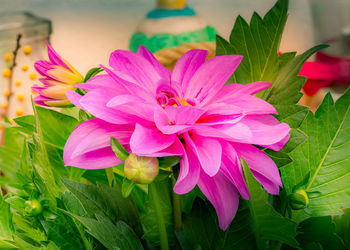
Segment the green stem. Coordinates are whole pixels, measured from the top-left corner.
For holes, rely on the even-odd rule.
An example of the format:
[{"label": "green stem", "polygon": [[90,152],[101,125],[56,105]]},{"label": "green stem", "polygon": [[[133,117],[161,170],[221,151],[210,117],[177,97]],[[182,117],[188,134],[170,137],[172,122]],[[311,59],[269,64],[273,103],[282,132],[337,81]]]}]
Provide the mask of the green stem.
[{"label": "green stem", "polygon": [[111,187],[114,187],[116,182],[114,174],[113,167],[109,167],[111,168],[106,168],[105,171],[107,176],[108,182]]},{"label": "green stem", "polygon": [[[173,193],[173,208],[174,222],[174,226],[175,230],[181,230],[182,226],[182,216],[181,209],[180,196],[174,192]],[[172,178],[172,183],[174,187],[176,181],[173,175]]]},{"label": "green stem", "polygon": [[158,225],[160,237],[160,244],[161,250],[169,250],[168,239],[166,230],[165,223],[160,203],[159,194],[158,196],[157,188],[155,183],[151,183],[149,186],[149,190],[151,194],[153,197],[153,199],[152,199],[154,207],[156,214]]}]

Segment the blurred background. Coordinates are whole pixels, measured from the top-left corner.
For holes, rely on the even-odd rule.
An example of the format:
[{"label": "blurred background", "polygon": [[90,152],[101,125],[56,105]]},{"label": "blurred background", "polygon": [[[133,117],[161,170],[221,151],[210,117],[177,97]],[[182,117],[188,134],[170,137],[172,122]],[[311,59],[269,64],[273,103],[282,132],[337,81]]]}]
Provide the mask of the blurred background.
[{"label": "blurred background", "polygon": [[[139,34],[153,35],[157,33],[168,33],[177,35],[181,33],[191,34],[192,38],[184,37],[188,39],[204,39],[200,47],[196,44],[195,48],[204,48],[215,51],[215,32],[227,39],[238,14],[249,20],[255,10],[262,16],[275,4],[276,0],[187,0],[37,0],[0,0],[0,56],[5,58],[5,62],[0,62],[3,72],[3,76],[0,80],[0,89],[3,94],[0,98],[2,110],[6,111],[2,116],[19,116],[31,111],[29,99],[30,86],[37,81],[38,76],[32,65],[35,60],[46,57],[46,51],[44,41],[49,39],[56,51],[73,65],[80,72],[84,75],[88,70],[101,64],[107,65],[110,52],[118,49],[129,49],[131,37],[138,35],[135,41],[136,45],[145,38]],[[296,51],[300,53],[321,42],[332,43],[336,49],[330,53],[342,58],[348,50],[339,41],[348,41],[350,37],[350,26],[346,26],[350,21],[348,13],[350,0],[291,0],[289,14],[281,45],[280,52]],[[5,70],[10,67],[12,62],[10,57],[6,59],[6,55],[14,49],[16,37],[16,23],[34,23],[38,29],[30,30],[22,39],[22,46],[28,45],[31,52],[26,54],[22,47],[18,54],[18,66],[11,76]],[[339,67],[344,68],[344,61],[334,69],[330,69],[328,62],[321,70],[317,70],[312,76],[316,78],[311,87],[310,96],[317,96],[319,83],[325,86],[329,85],[334,73],[338,74]],[[16,21],[10,16],[21,11],[28,12],[36,16],[17,17]],[[320,71],[325,72],[332,71],[326,76],[327,82],[318,81]],[[315,71],[315,65],[310,63],[310,68],[305,71],[303,75],[307,76]],[[312,101],[316,99],[316,105],[322,98],[322,92],[320,97],[307,99],[305,104],[312,105]],[[346,80],[350,79],[348,65],[344,73]],[[160,12],[152,13],[157,9],[170,9],[170,12]],[[153,51],[164,49],[157,42]],[[200,35],[190,33],[194,30],[201,30]],[[175,14],[176,10],[184,8],[183,12]],[[13,86],[8,90],[8,82]],[[207,27],[203,36],[203,27]],[[170,55],[167,49],[165,55]],[[189,5],[192,9],[185,8]]]}]

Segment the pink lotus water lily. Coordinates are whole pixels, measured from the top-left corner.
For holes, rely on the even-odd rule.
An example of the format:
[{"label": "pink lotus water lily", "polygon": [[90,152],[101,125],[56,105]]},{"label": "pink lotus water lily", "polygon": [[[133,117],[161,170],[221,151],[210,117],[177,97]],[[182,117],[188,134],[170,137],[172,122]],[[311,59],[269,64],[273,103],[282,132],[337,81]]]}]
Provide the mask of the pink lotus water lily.
[{"label": "pink lotus water lily", "polygon": [[180,164],[180,172],[173,190],[180,195],[190,191],[197,185],[215,208],[219,219],[220,228],[226,229],[235,216],[239,201],[239,194],[246,199],[250,197],[240,164],[242,157],[246,160],[254,176],[270,194],[278,194],[282,185],[278,169],[271,159],[254,145],[258,145],[279,151],[288,140],[290,128],[287,124],[278,122],[271,114],[277,114],[274,106],[252,95],[271,86],[269,82],[255,82],[247,85],[235,84],[224,85],[240,63],[242,57],[238,55],[217,56],[205,62],[207,51],[201,50],[191,50],[180,58],[172,72],[162,66],[146,48],[140,47],[137,53],[119,50],[111,54],[109,63],[112,69],[105,68],[107,74],[94,77],[85,83],[76,86],[89,92],[83,97],[73,91],[68,91],[67,96],[72,103],[97,117],[79,125],[68,139],[64,152],[65,165],[88,169],[107,168],[122,163],[112,151],[110,145],[110,138],[114,137],[132,153],[142,156],[161,157],[177,155],[182,157]]},{"label": "pink lotus water lily", "polygon": [[34,102],[39,105],[46,106],[61,107],[71,105],[71,103],[66,96],[66,90],[73,90],[77,89],[73,85],[77,83],[82,83],[84,79],[82,75],[70,64],[66,60],[59,56],[57,52],[51,47],[49,43],[46,43],[48,49],[48,53],[49,61],[40,60],[34,63],[35,70],[44,77],[39,79],[42,82],[43,86],[35,85],[31,88],[40,95],[34,98]]}]

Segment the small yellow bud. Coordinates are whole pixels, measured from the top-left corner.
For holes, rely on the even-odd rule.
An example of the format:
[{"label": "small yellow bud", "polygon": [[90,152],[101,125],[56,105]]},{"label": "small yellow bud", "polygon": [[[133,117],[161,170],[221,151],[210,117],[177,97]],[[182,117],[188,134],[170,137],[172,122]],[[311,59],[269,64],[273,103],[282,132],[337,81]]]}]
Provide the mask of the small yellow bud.
[{"label": "small yellow bud", "polygon": [[3,110],[6,110],[8,107],[8,103],[9,102],[5,101],[1,103],[1,106]]},{"label": "small yellow bud", "polygon": [[21,81],[20,80],[16,80],[15,83],[16,86],[19,87],[21,86]]},{"label": "small yellow bud", "polygon": [[9,52],[4,55],[4,59],[6,62],[10,62],[12,59],[12,53]]},{"label": "small yellow bud", "polygon": [[34,73],[30,73],[29,76],[29,78],[32,80],[36,80],[37,76],[37,74],[33,72]]},{"label": "small yellow bud", "polygon": [[10,96],[10,92],[9,89],[5,89],[3,92],[3,94],[5,97],[9,97]]},{"label": "small yellow bud", "polygon": [[158,174],[159,170],[159,166],[158,159],[154,157],[152,157],[138,156],[134,154],[130,154],[126,160],[125,159],[124,169],[124,173],[126,178],[140,184],[148,184],[152,183]]},{"label": "small yellow bud", "polygon": [[11,72],[12,73],[10,69],[8,68],[7,68],[3,70],[3,77],[8,78],[12,77],[11,76]]},{"label": "small yellow bud", "polygon": [[29,67],[28,65],[24,64],[23,64],[21,68],[23,72],[24,72],[28,71]]},{"label": "small yellow bud", "polygon": [[20,103],[21,102],[24,100],[24,94],[20,93],[18,93],[17,95],[17,99]]},{"label": "small yellow bud", "polygon": [[43,211],[41,203],[37,200],[29,200],[25,202],[25,211],[28,215],[32,216],[36,216],[38,215]]},{"label": "small yellow bud", "polygon": [[27,45],[23,47],[23,53],[28,56],[29,55],[30,55],[32,51],[32,47],[28,45]]},{"label": "small yellow bud", "polygon": [[291,194],[290,199],[290,204],[292,208],[292,209],[297,210],[303,209],[307,207],[309,203],[309,200],[308,195],[305,190],[301,189],[298,189]]},{"label": "small yellow bud", "polygon": [[24,112],[23,108],[17,108],[16,111],[16,116],[21,116],[25,113]]}]

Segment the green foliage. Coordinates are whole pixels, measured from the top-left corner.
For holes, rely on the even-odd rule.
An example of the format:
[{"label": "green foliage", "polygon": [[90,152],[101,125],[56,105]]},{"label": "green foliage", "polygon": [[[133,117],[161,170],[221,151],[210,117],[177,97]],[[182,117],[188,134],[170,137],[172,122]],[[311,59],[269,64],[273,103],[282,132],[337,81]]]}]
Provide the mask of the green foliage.
[{"label": "green foliage", "polygon": [[100,67],[94,67],[96,68],[91,68],[87,73],[84,79],[84,83],[85,82],[96,75],[103,71],[104,69]]},{"label": "green foliage", "polygon": [[216,41],[217,43],[217,55],[238,54],[243,56],[243,59],[240,65],[235,72],[230,82],[241,83],[245,84],[257,81],[267,81],[272,82],[279,70],[279,62],[278,51],[283,31],[287,18],[288,0],[280,0],[275,5],[262,19],[257,13],[254,13],[249,25],[241,16],[237,18],[230,36],[230,43],[218,36]]},{"label": "green foliage", "polygon": [[343,213],[340,209],[350,207],[350,172],[349,147],[350,135],[349,131],[350,117],[349,113],[350,107],[350,90],[348,90],[335,104],[329,94],[328,94],[314,116],[310,111],[299,129],[308,135],[308,139],[292,152],[291,155],[294,161],[281,169],[282,177],[287,193],[291,193],[294,186],[298,184],[307,174],[310,174],[310,178],[303,188],[308,192],[318,193],[318,195],[309,197],[310,203],[307,209],[301,212],[298,212],[297,217],[301,219],[311,216],[322,216],[333,215]]},{"label": "green foliage", "polygon": [[307,219],[300,224],[300,232],[297,239],[303,249],[309,249],[313,246],[318,245],[322,247],[318,249],[340,249],[338,250],[345,249],[344,244],[340,237],[335,233],[335,226],[332,221],[331,217],[315,217]]},{"label": "green foliage", "polygon": [[108,249],[133,250],[137,250],[144,249],[139,239],[132,229],[128,225],[122,221],[119,221],[114,225],[109,218],[98,214],[96,214],[96,219],[82,217],[75,215],[72,216],[83,224],[86,228],[89,234],[90,234],[100,242]]},{"label": "green foliage", "polygon": [[261,186],[258,181],[254,178],[245,162],[243,162],[243,166],[246,180],[251,197],[251,201],[248,201],[248,205],[250,210],[253,223],[253,232],[254,232],[258,247],[262,249],[270,249],[271,244],[270,240],[274,240],[285,243],[296,248],[298,244],[295,240],[297,224],[291,220],[284,217],[276,211],[274,209],[268,202],[268,197],[267,193]]},{"label": "green foliage", "polygon": [[125,161],[129,155],[129,154],[121,144],[116,139],[112,137],[111,140],[111,146],[113,151],[120,160]]},{"label": "green foliage", "polygon": [[146,211],[147,212],[141,215],[141,221],[144,233],[143,238],[154,242],[159,243],[160,235],[160,227],[158,223],[159,219],[157,213],[157,204],[161,205],[160,206],[162,221],[163,219],[170,244],[174,242],[173,217],[173,213],[171,199],[171,188],[169,180],[164,180],[166,181],[155,182],[150,185],[155,185],[155,188],[153,190],[149,190],[148,199],[145,205]]},{"label": "green foliage", "polygon": [[214,210],[209,203],[199,199],[196,199],[192,211],[190,215],[185,216],[183,223],[183,229],[176,232],[177,239],[179,240],[181,246],[183,250],[200,249],[207,250],[216,249],[256,249],[255,239],[251,229],[250,220],[250,212],[246,202],[242,201],[234,220],[226,231],[222,231],[218,226],[217,216]]}]

